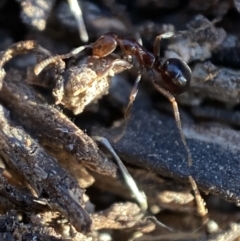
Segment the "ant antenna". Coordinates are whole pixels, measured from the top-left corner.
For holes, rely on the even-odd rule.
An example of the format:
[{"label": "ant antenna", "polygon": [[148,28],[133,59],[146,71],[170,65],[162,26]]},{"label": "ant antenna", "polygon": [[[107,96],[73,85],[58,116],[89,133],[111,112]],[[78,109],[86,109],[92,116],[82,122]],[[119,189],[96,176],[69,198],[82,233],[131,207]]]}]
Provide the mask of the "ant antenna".
[{"label": "ant antenna", "polygon": [[34,71],[35,75],[39,75],[48,65],[53,64],[60,60],[67,59],[73,57],[77,55],[85,49],[91,47],[91,45],[84,45],[86,46],[81,46],[77,48],[72,50],[72,51],[66,54],[53,56],[46,59],[40,62],[39,64],[35,65]]}]

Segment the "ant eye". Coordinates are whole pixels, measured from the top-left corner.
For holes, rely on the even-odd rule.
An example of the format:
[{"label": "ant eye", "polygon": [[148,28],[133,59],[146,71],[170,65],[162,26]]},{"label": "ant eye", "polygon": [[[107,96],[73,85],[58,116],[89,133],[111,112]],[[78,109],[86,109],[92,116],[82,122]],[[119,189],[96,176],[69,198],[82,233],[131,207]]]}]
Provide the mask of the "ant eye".
[{"label": "ant eye", "polygon": [[190,84],[191,78],[191,70],[187,64],[183,61],[179,59],[175,58],[169,58],[163,65],[160,70],[164,84],[169,91],[173,94],[180,94],[186,91]]}]

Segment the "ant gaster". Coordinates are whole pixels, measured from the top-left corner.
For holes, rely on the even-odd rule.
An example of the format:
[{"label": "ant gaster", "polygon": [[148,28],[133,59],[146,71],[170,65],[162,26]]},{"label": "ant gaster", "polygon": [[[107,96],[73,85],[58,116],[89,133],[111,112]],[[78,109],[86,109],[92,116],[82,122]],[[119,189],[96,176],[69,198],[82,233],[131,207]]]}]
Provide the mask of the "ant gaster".
[{"label": "ant gaster", "polygon": [[[148,51],[134,39],[119,36],[114,33],[108,33],[103,35],[92,44],[79,47],[67,54],[59,56],[55,56],[45,60],[35,66],[35,74],[38,75],[45,67],[59,59],[69,58],[77,55],[86,48],[92,48],[92,58],[103,58],[113,53],[118,46],[119,46],[125,58],[128,59],[133,56],[136,58],[140,66],[140,70],[137,77],[129,98],[129,103],[126,109],[125,115],[128,115],[130,109],[137,95],[139,82],[140,82],[143,72],[146,71],[150,78],[155,88],[162,94],[172,103],[174,114],[178,129],[179,129],[182,141],[188,154],[188,163],[190,167],[192,163],[191,153],[183,133],[178,106],[174,96],[185,92],[189,87],[191,79],[191,69],[183,60],[176,58],[168,58],[164,64],[160,57],[160,43],[162,38],[168,38],[174,36],[175,32],[167,32],[156,37],[154,43],[154,53]],[[163,84],[155,79],[154,71],[155,71],[161,74]]]}]

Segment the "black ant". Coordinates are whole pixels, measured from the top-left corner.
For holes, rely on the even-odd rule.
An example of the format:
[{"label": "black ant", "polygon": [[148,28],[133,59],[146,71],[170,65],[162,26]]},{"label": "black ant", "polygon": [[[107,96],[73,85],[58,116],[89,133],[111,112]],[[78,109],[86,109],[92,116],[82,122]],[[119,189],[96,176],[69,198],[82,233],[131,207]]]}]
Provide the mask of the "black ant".
[{"label": "black ant", "polygon": [[[121,37],[114,33],[107,33],[99,38],[96,42],[91,45],[92,49],[92,53],[93,57],[101,58],[107,56],[112,53],[119,46],[122,52],[125,57],[131,56],[135,56],[140,66],[140,70],[130,95],[130,100],[127,108],[125,113],[128,113],[131,106],[136,97],[138,90],[138,85],[141,79],[144,70],[147,72],[155,88],[162,94],[169,99],[172,104],[177,125],[180,132],[182,141],[185,147],[188,154],[188,162],[190,166],[192,164],[191,153],[188,147],[182,130],[180,116],[177,103],[174,96],[182,93],[186,91],[190,84],[191,78],[191,69],[185,62],[180,59],[176,58],[170,58],[164,64],[160,58],[160,42],[162,38],[166,37],[170,37],[175,33],[167,33],[157,36],[154,43],[154,53],[149,52],[134,39],[130,38],[125,38]],[[154,74],[153,70],[154,70],[161,74],[164,85],[162,88],[161,83],[154,78]]]}]

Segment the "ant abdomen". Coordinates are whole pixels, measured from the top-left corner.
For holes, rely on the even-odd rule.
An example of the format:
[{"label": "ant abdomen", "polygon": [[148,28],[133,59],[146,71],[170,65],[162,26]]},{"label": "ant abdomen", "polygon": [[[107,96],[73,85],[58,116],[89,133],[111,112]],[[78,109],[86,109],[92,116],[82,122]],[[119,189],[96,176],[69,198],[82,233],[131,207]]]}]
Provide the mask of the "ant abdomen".
[{"label": "ant abdomen", "polygon": [[170,92],[175,95],[177,95],[181,94],[187,90],[190,84],[191,78],[191,70],[187,64],[183,61],[177,58],[170,58],[159,68],[156,69],[161,73],[163,83],[164,83],[166,89]]}]

